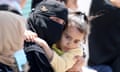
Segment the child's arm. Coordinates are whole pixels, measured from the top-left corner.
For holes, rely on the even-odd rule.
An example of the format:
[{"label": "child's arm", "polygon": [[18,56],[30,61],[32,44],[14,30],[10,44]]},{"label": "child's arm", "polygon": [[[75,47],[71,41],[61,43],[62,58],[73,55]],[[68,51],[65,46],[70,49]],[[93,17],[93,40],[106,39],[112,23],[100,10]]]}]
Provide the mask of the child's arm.
[{"label": "child's arm", "polygon": [[41,46],[44,50],[49,60],[50,59],[51,61],[53,54],[52,50],[51,50],[46,42],[47,41],[45,41],[42,39],[38,37],[36,33],[29,30],[25,30],[24,36],[24,40],[28,42],[32,42],[31,41],[36,43]]},{"label": "child's arm", "polygon": [[53,51],[51,49],[48,45],[46,41],[42,39],[37,37],[37,38],[34,39],[35,43],[36,43],[41,46],[44,50],[49,60],[51,60],[53,56]]}]

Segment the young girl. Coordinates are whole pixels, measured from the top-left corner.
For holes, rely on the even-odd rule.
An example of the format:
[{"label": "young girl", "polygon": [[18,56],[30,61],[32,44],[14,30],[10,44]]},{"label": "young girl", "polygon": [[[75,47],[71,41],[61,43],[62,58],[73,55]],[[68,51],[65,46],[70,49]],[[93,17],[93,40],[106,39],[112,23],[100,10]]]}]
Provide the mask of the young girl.
[{"label": "young girl", "polygon": [[68,20],[68,24],[67,26],[64,30],[60,40],[55,44],[52,47],[52,49],[50,48],[46,42],[47,41],[45,41],[40,38],[33,37],[33,40],[31,40],[35,42],[39,45],[45,50],[46,55],[52,66],[55,71],[56,72],[65,72],[73,66],[77,60],[77,59],[74,58],[77,56],[81,56],[81,66],[83,66],[84,62],[82,58],[83,54],[82,49],[80,47],[80,42],[83,41],[88,32],[88,29],[89,25],[87,23],[87,19],[85,15],[81,13],[79,13],[79,15],[74,14],[70,16]]}]

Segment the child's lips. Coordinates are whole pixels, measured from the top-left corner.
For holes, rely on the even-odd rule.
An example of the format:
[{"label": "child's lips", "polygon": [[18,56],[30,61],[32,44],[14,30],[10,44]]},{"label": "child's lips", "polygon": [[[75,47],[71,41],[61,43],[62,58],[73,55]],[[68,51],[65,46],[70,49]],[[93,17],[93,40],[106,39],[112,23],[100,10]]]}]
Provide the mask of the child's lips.
[{"label": "child's lips", "polygon": [[64,50],[67,51],[71,48],[65,47],[64,46]]}]

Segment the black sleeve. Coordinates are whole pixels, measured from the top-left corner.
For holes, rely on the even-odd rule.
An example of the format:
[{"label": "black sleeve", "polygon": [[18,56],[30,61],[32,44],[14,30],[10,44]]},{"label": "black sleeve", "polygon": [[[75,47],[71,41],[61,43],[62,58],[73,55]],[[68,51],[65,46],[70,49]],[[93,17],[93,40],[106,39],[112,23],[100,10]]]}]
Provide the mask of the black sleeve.
[{"label": "black sleeve", "polygon": [[30,67],[30,68],[29,72],[54,72],[47,58],[44,53],[43,49],[41,48],[37,45],[32,45],[26,48],[25,49],[25,50],[27,57]]}]

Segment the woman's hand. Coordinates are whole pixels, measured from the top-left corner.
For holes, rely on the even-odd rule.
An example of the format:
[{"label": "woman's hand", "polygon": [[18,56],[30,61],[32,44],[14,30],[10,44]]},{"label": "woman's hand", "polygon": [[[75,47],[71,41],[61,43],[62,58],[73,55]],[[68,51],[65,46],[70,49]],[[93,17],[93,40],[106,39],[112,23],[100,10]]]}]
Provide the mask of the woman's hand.
[{"label": "woman's hand", "polygon": [[51,60],[53,56],[53,52],[45,40],[42,39],[37,37],[37,38],[34,39],[34,42],[41,46],[41,48],[43,48],[49,60]]}]

